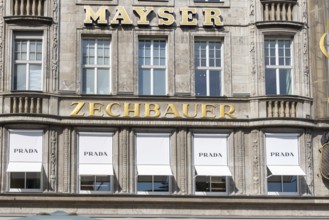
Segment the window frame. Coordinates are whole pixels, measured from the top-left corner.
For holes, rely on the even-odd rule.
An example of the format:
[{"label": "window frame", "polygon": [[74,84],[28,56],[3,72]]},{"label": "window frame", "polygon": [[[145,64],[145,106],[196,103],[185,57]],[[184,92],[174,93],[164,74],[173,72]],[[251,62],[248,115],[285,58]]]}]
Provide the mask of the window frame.
[{"label": "window frame", "polygon": [[[223,87],[225,78],[224,77],[224,56],[223,58],[224,53],[223,49],[224,45],[223,40],[212,39],[196,38],[194,41],[193,61],[194,69],[194,95],[197,97],[219,97],[223,96],[224,89]],[[209,59],[210,61],[209,54],[209,50],[210,52],[209,45],[211,43],[220,43],[220,66],[218,67],[210,67],[209,64]],[[197,81],[196,74],[197,70],[206,70],[206,86],[207,92],[206,90],[207,95],[197,95],[196,91],[197,85],[196,87]],[[196,55],[196,49],[197,43],[201,43],[200,42],[206,43],[206,66],[197,66],[196,61],[197,60]],[[210,79],[210,71],[212,70],[219,71],[219,78],[220,82],[219,89],[219,95],[210,95],[211,88]],[[200,54],[200,61],[202,57],[201,51]]]},{"label": "window frame", "polygon": [[[137,173],[136,178],[136,188],[137,194],[144,195],[169,195],[171,192],[172,186],[171,182],[172,178],[171,176],[162,175],[164,176],[147,175],[138,175]],[[161,177],[163,178],[167,177],[168,179],[168,191],[154,191],[154,182],[155,184],[154,178],[156,177]],[[152,185],[152,191],[144,191],[138,190],[138,182],[139,184],[138,178],[141,177],[151,177],[152,179],[151,183]]]},{"label": "window frame", "polygon": [[[168,177],[169,186],[168,187],[168,191],[164,192],[158,191],[160,192],[156,192],[152,191],[153,192],[145,191],[138,191],[138,177],[141,176],[151,176],[152,178],[152,185],[154,185],[154,176],[157,176],[155,175],[138,175],[137,169],[138,165],[144,165],[138,163],[138,158],[137,160],[138,154],[138,145],[137,141],[138,137],[153,137],[168,138],[168,150],[169,164],[168,164],[171,168],[171,150],[172,148],[170,143],[171,141],[171,133],[169,132],[163,132],[155,133],[157,132],[152,133],[142,132],[137,132],[135,135],[135,155],[136,161],[135,186],[136,192],[137,194],[148,195],[170,195],[172,191],[172,185],[173,175],[158,175],[164,177]],[[152,189],[153,191],[153,186]]]},{"label": "window frame", "polygon": [[[113,193],[113,185],[114,187],[113,180],[114,179],[113,175],[79,175],[79,180],[78,185],[79,193],[82,194],[108,194]],[[94,177],[94,182],[93,187],[96,187],[97,179],[97,177],[109,177],[110,181],[109,183],[110,189],[111,190],[106,191],[88,190],[82,190],[81,187],[82,184],[80,183],[82,182],[81,177],[82,177],[85,176]]]},{"label": "window frame", "polygon": [[[9,179],[8,184],[9,192],[42,192],[43,181],[42,174],[43,173],[42,170],[39,172],[9,172]],[[27,173],[38,173],[39,175],[39,181],[40,187],[38,188],[26,188],[27,182]],[[12,178],[12,173],[23,173],[24,175],[24,188],[11,188]]]},{"label": "window frame", "polygon": [[[137,59],[137,85],[138,83],[137,90],[138,96],[168,96],[169,92],[168,93],[169,87],[168,70],[169,56],[168,58],[169,53],[168,49],[168,39],[166,38],[154,37],[156,38],[144,37],[139,37],[137,42],[138,46]],[[165,65],[159,65],[157,66],[153,65],[154,59],[154,41],[160,41],[158,42],[164,41],[165,43]],[[154,94],[154,70],[164,70],[165,74],[165,83],[164,87],[165,91],[164,94]],[[140,49],[140,42],[143,41],[151,41],[150,58],[151,63],[148,65],[140,64],[140,61],[141,57],[139,56],[140,52],[139,47]],[[149,91],[150,89],[150,94],[140,94],[143,89],[140,82],[141,78],[141,73],[140,69],[143,69],[150,70],[150,85]],[[145,49],[144,52],[143,54],[145,54]],[[145,58],[145,56],[141,58]]]},{"label": "window frame", "polygon": [[[108,95],[112,95],[113,91],[112,90],[112,57],[112,38],[110,37],[96,37],[86,36],[81,38],[81,86],[80,90],[81,94],[86,95],[99,95],[103,96]],[[109,64],[107,65],[103,65],[97,64],[98,56],[98,41],[109,41],[108,50],[109,48]],[[108,76],[109,80],[108,85],[108,93],[98,93],[99,86],[98,83],[98,69],[104,69],[108,70]],[[94,63],[92,64],[88,64],[84,62],[84,50],[85,48],[83,43],[87,41],[94,41]],[[87,70],[88,69],[92,69],[93,71],[93,76],[94,80],[93,91],[90,93],[87,92],[87,85],[85,89],[84,86],[85,83],[84,79],[85,70]],[[105,56],[101,58],[105,59]],[[86,57],[88,60],[88,55]]]},{"label": "window frame", "polygon": [[[269,176],[267,175],[266,180],[266,191],[268,195],[283,196],[290,196],[299,195],[300,193],[300,187],[299,185],[300,181],[300,177],[298,176],[284,176],[274,175],[276,176],[269,175]],[[285,177],[296,177],[296,192],[284,192],[283,189],[283,184],[284,186],[283,179]],[[281,185],[281,191],[268,191],[269,186],[268,188],[269,183],[268,181],[270,177],[280,177],[281,182],[280,187]],[[267,171],[267,174],[268,174],[271,172]]]},{"label": "window frame", "polygon": [[[44,32],[43,30],[29,31],[18,31],[14,30],[12,38],[12,57],[11,82],[11,86],[12,86],[11,90],[16,92],[25,91],[41,92],[44,91],[44,85],[45,63],[45,59],[44,55],[46,52],[45,45]],[[30,85],[29,83],[31,76],[31,72],[29,69],[30,65],[41,65],[40,72],[41,70],[40,77],[40,83],[39,81],[40,90],[34,90],[30,89]],[[18,75],[15,70],[17,65],[24,64],[26,68],[25,73],[25,89],[17,89],[15,83],[15,78],[18,78]],[[30,60],[30,47],[31,41],[41,41],[41,60]],[[16,41],[26,41],[27,43],[26,60],[16,60]]]},{"label": "window frame", "polygon": [[[294,61],[294,52],[293,54],[294,49],[293,44],[294,46],[294,39],[292,38],[287,37],[283,38],[277,37],[266,37],[265,35],[264,40],[264,69],[265,91],[265,95],[268,96],[284,96],[293,95],[294,93]],[[280,65],[279,62],[279,41],[289,41],[290,43],[290,65]],[[280,78],[282,74],[280,74],[280,70],[290,70],[290,85],[291,83],[290,91],[291,89],[290,94],[281,94],[280,87]],[[275,70],[276,83],[276,94],[268,94],[267,91],[267,85],[266,80],[267,74],[267,70]],[[266,64],[266,60],[271,58],[270,51],[267,46],[266,43],[268,41],[275,41],[275,65],[268,65]],[[284,62],[286,62],[285,50],[284,53]],[[265,53],[266,49],[268,50],[268,54]]]}]

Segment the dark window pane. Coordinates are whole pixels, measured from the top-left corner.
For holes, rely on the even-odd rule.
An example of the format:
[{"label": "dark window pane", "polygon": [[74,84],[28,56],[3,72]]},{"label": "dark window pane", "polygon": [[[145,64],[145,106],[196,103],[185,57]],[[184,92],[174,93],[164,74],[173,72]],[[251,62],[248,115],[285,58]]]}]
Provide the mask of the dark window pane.
[{"label": "dark window pane", "polygon": [[276,73],[275,69],[266,69],[265,75],[266,91],[266,95],[273,95],[277,94],[276,85]]},{"label": "dark window pane", "polygon": [[283,192],[297,192],[297,177],[295,176],[283,176]]},{"label": "dark window pane", "polygon": [[196,96],[206,96],[207,94],[207,83],[206,74],[206,70],[196,70],[195,75],[195,92]]},{"label": "dark window pane", "polygon": [[25,187],[25,173],[21,172],[12,172],[14,173],[10,173],[10,188],[17,188],[24,189]]},{"label": "dark window pane", "polygon": [[95,177],[93,176],[80,176],[80,190],[93,191],[94,191],[94,187]]},{"label": "dark window pane", "polygon": [[292,87],[291,81],[291,77],[290,70],[288,69],[280,69],[280,75],[279,73],[280,81],[280,94],[283,95],[290,95],[291,93],[291,85]]},{"label": "dark window pane", "polygon": [[221,72],[219,71],[214,71],[214,70],[209,72],[210,74],[210,96],[218,96],[222,95],[220,94],[221,90],[220,92],[221,84],[221,78],[220,76]]},{"label": "dark window pane", "polygon": [[282,188],[281,187],[282,185],[281,180],[281,176],[272,176],[268,178],[268,192],[282,192]]},{"label": "dark window pane", "polygon": [[154,192],[169,192],[169,177],[167,176],[156,176],[152,177],[154,178]]},{"label": "dark window pane", "polygon": [[137,191],[143,191],[152,192],[152,176],[138,176],[137,187]]},{"label": "dark window pane", "polygon": [[40,181],[40,172],[29,172],[27,173],[26,174],[26,189],[40,189],[41,184]]},{"label": "dark window pane", "polygon": [[211,191],[214,192],[226,192],[226,177],[211,177]]},{"label": "dark window pane", "polygon": [[96,182],[95,191],[109,191],[111,190],[110,177],[111,176],[96,176]]},{"label": "dark window pane", "polygon": [[210,177],[208,176],[197,176],[195,179],[195,191],[198,192],[210,192]]}]

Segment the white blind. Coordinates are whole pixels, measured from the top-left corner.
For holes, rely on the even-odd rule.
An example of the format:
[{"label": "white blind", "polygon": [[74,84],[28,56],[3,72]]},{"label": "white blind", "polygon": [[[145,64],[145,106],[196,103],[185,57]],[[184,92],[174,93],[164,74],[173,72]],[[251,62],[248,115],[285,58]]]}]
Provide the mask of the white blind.
[{"label": "white blind", "polygon": [[145,134],[139,133],[141,134],[137,134],[137,165],[169,165],[170,163],[169,150],[170,150],[169,145],[169,134]]},{"label": "white blind", "polygon": [[228,158],[227,151],[227,135],[213,134],[195,134],[193,138],[194,160],[194,165],[211,166],[227,166],[227,156]]}]

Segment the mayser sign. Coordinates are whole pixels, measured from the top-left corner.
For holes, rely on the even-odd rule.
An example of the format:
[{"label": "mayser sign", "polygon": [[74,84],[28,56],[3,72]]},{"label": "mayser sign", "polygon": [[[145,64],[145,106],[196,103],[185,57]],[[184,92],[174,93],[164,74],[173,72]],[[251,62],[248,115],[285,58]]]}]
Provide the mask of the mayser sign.
[{"label": "mayser sign", "polygon": [[[85,14],[84,25],[94,24],[99,25],[134,25],[133,21],[134,19],[131,15],[133,14],[138,20],[136,25],[148,26],[155,14],[157,18],[157,22],[159,26],[170,26],[176,23],[182,26],[197,26],[200,19],[203,26],[214,26],[216,27],[223,26],[222,18],[220,9],[216,8],[204,8],[201,12],[195,8],[181,8],[176,12],[174,8],[170,7],[164,7],[156,9],[152,7],[133,7],[129,9],[134,13],[129,12],[126,8],[122,6],[118,6],[115,10],[111,10],[104,6],[95,9],[89,6],[84,6]],[[179,17],[178,22],[176,19]]]}]

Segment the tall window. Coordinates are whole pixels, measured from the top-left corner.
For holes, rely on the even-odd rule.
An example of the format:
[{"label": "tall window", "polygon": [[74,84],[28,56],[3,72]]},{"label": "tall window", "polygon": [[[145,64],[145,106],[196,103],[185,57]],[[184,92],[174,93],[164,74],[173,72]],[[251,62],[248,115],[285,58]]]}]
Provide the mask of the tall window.
[{"label": "tall window", "polygon": [[7,169],[10,177],[9,192],[16,192],[33,191],[40,192],[42,187],[42,183],[41,179],[42,173],[42,151],[43,139],[42,141],[43,131],[41,130],[9,130],[9,163]]},{"label": "tall window", "polygon": [[265,79],[266,95],[288,95],[292,94],[292,67],[291,40],[265,40]]},{"label": "tall window", "polygon": [[195,54],[194,52],[195,59],[195,96],[220,96],[222,88],[222,46],[221,42],[213,41],[195,41]]},{"label": "tall window", "polygon": [[139,52],[138,61],[139,59],[138,87],[139,95],[167,95],[167,63],[166,40],[139,40]]},{"label": "tall window", "polygon": [[28,90],[41,91],[42,89],[43,76],[42,71],[43,56],[42,49],[42,34],[32,34],[29,36],[20,34],[16,34],[14,41],[14,65],[13,82],[13,86],[14,90]]},{"label": "tall window", "polygon": [[82,42],[83,51],[82,56],[82,93],[87,94],[110,94],[111,90],[111,76],[110,47],[110,40],[106,39],[84,39]]},{"label": "tall window", "polygon": [[80,189],[80,193],[107,193],[111,192],[112,188],[112,182],[111,180],[113,175],[112,156],[112,133],[82,132],[78,132],[79,142],[79,167]]},{"label": "tall window", "polygon": [[137,147],[136,151],[137,155],[137,192],[140,194],[164,193],[167,194],[170,192],[170,181],[172,174],[170,163],[170,157],[169,134],[154,134],[138,133],[137,136]]},{"label": "tall window", "polygon": [[276,134],[266,133],[266,151],[267,173],[267,191],[269,195],[290,195],[290,194],[294,195],[298,194],[298,182],[299,176],[304,176],[305,174],[299,165],[299,153],[298,138],[298,134]]}]

